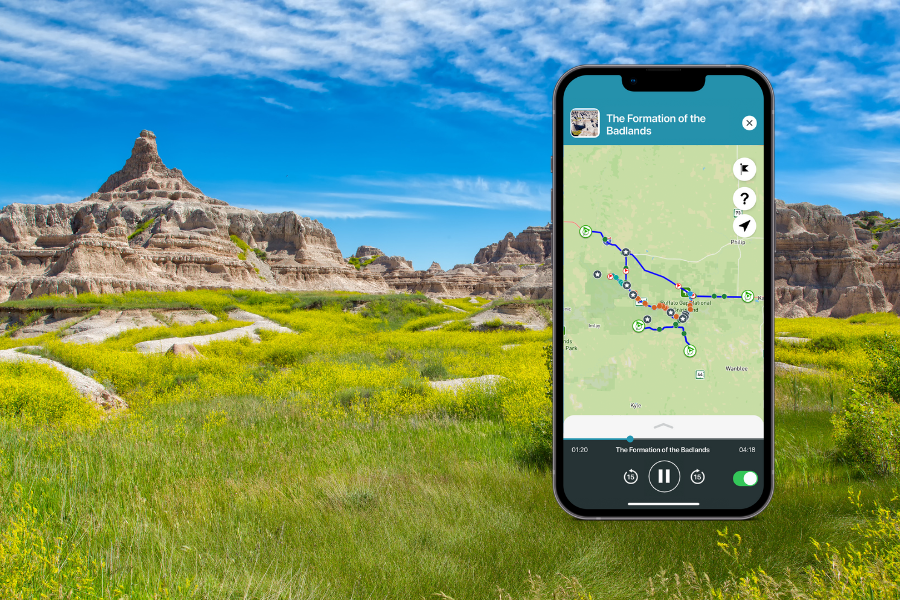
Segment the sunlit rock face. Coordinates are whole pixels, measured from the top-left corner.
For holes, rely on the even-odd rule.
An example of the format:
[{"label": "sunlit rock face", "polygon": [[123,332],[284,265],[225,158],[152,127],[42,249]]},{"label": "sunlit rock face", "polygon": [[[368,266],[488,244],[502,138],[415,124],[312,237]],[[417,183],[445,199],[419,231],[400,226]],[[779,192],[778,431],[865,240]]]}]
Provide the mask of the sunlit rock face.
[{"label": "sunlit rock face", "polygon": [[829,206],[817,206],[807,203],[786,205],[781,199],[776,201],[775,316],[790,317],[823,316],[846,317],[861,313],[891,311],[900,300],[900,266],[892,251],[895,237],[900,241],[900,230],[885,232],[877,249],[873,249],[873,233],[858,226],[853,216],[843,216],[839,210]]},{"label": "sunlit rock face", "polygon": [[[0,210],[0,302],[49,294],[116,293],[134,290],[160,291],[206,288],[278,290],[341,290],[382,293],[394,291],[422,292],[437,296],[500,295],[526,280],[543,264],[550,263],[550,227],[531,227],[479,251],[474,262],[444,272],[435,262],[427,271],[415,271],[410,261],[400,256],[388,256],[378,248],[363,246],[356,253],[363,259],[379,256],[360,270],[344,259],[333,233],[316,220],[288,212],[273,214],[235,207],[207,195],[190,183],[179,169],[167,167],[159,155],[156,135],[144,129],[135,141],[123,168],[109,176],[96,192],[78,202],[47,205],[12,204]],[[517,295],[544,297],[549,289],[543,280],[536,288],[520,285]],[[238,248],[231,236],[240,239],[250,250]]]}]

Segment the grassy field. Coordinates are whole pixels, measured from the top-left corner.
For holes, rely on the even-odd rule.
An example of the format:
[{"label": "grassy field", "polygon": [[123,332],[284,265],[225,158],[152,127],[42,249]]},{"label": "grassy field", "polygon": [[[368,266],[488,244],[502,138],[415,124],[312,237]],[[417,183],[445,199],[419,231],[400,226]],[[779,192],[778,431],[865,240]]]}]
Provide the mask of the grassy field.
[{"label": "grassy field", "polygon": [[[143,297],[148,302],[203,308],[219,314],[233,305],[266,316],[296,331],[292,334],[262,333],[262,343],[216,342],[201,348],[206,360],[141,355],[131,349],[134,342],[162,337],[160,329],[133,331],[100,344],[73,346],[43,335],[46,354],[115,388],[132,406],[126,414],[103,421],[89,411],[58,409],[66,383],[48,374],[44,392],[27,397],[34,405],[56,398],[30,419],[0,393],[0,572],[0,597],[170,598],[647,598],[652,577],[657,598],[676,594],[671,574],[684,574],[687,563],[717,586],[737,586],[737,576],[757,567],[776,578],[797,577],[807,567],[824,568],[812,539],[839,547],[866,541],[865,513],[848,498],[850,488],[861,494],[861,504],[891,506],[898,480],[835,459],[832,422],[854,385],[845,370],[833,369],[831,377],[778,378],[776,388],[776,494],[769,508],[753,520],[738,522],[581,522],[568,517],[554,502],[550,469],[529,453],[529,428],[547,418],[545,348],[551,332],[415,331],[414,321],[462,314],[418,297],[367,297],[345,294],[188,293]],[[472,388],[456,395],[431,389],[428,381],[490,374],[506,377],[494,388]],[[835,335],[857,335],[857,323],[800,323],[807,319],[778,324],[776,332],[794,325]],[[36,375],[0,369],[3,387],[34,381]],[[96,304],[139,306],[139,298],[99,298]],[[484,305],[450,301],[470,314]],[[7,345],[36,342],[1,339]],[[172,335],[191,335],[183,326]]]}]

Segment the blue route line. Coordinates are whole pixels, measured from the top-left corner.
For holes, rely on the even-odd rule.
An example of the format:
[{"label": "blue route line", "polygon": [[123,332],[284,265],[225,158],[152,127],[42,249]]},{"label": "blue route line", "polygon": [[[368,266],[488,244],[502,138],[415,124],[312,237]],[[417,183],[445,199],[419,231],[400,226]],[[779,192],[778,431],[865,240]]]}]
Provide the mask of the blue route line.
[{"label": "blue route line", "polygon": [[[632,255],[643,271],[647,273],[652,274],[663,279],[667,281],[673,285],[676,285],[676,283],[664,276],[644,268],[642,264],[636,256]],[[616,244],[609,242],[604,242],[604,244],[612,246],[616,248],[621,252],[622,249]],[[605,237],[601,231],[593,231],[591,232],[599,234],[603,237]],[[627,257],[626,255],[626,268],[627,266]],[[627,280],[627,274],[626,277]]]},{"label": "blue route line", "polygon": [[[663,326],[661,329],[663,330],[673,328],[681,329],[685,333],[683,335],[686,345],[690,345],[686,337],[686,330],[683,326],[679,325],[679,326],[670,325],[668,326]],[[646,326],[641,332],[651,331],[655,331],[661,333],[658,329],[650,326]]]},{"label": "blue route line", "polygon": [[[663,275],[656,273],[645,268],[636,255],[630,254],[635,260],[644,272],[657,276],[667,281],[677,288],[677,284]],[[685,328],[681,326],[670,325],[662,327],[662,330],[673,328],[677,328],[682,330],[684,339],[686,345],[690,345],[688,341]],[[618,245],[604,240],[604,244],[613,246],[621,252],[622,250]],[[660,328],[645,327],[641,332],[651,330],[661,332]],[[694,293],[696,298],[712,298],[712,295],[701,295]],[[724,298],[742,298],[742,295],[723,295]],[[592,230],[592,233],[598,234],[603,238],[607,237],[600,231]],[[625,267],[628,268],[628,259],[629,255],[625,255]],[[629,275],[625,274],[623,279],[627,281]]]}]

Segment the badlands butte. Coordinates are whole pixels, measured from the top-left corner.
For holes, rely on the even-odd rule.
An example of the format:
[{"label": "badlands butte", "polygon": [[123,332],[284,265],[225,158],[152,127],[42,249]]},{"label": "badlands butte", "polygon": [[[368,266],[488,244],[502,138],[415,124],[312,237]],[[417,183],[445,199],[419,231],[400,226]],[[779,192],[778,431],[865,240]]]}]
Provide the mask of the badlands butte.
[{"label": "badlands butte", "polygon": [[388,256],[379,249],[362,245],[350,260],[344,259],[332,232],[317,221],[291,212],[272,214],[230,206],[226,202],[208,197],[188,181],[179,169],[167,168],[158,154],[156,136],[146,129],[140,133],[123,168],[110,176],[97,192],[77,202],[48,205],[12,204],[0,210],[0,302],[25,299],[48,294],[117,293],[136,290],[167,291],[199,289],[310,290],[341,290],[373,293],[420,292],[436,297],[457,297],[469,295],[551,298],[551,227],[531,227],[478,251],[473,264],[457,265],[446,272],[435,262],[426,270],[414,270],[411,263],[400,256]]},{"label": "badlands butte", "polygon": [[[420,292],[435,297],[479,296],[538,299],[552,298],[551,226],[528,228],[479,250],[471,264],[457,265],[445,271],[435,262],[427,270],[415,270],[410,261],[364,245],[349,259],[344,258],[331,231],[317,221],[291,212],[272,214],[232,206],[206,195],[188,181],[179,169],[167,168],[159,156],[155,134],[146,130],[141,132],[123,168],[110,176],[97,192],[77,202],[48,205],[12,204],[0,210],[0,302],[25,299],[48,294],[117,293],[134,290],[163,291],[200,289],[313,290],[341,290],[373,293]],[[785,317],[825,316],[845,317],[860,313],[892,311],[900,315],[900,220],[885,219],[881,213],[867,212],[844,216],[835,207],[776,202],[775,315]]]}]

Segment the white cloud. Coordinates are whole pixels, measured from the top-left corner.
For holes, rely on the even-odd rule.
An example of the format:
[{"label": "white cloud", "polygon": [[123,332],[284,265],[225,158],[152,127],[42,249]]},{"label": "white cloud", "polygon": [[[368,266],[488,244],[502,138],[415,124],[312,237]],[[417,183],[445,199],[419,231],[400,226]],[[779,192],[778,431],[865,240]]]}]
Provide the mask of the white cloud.
[{"label": "white cloud", "polygon": [[280,107],[289,110],[294,110],[293,106],[280,102],[270,97],[260,97],[265,103]]},{"label": "white cloud", "polygon": [[517,118],[527,122],[545,115],[527,113],[512,106],[505,104],[493,96],[476,92],[455,92],[444,89],[433,89],[425,100],[414,103],[418,106],[435,109],[447,106],[453,106],[468,110],[475,110],[488,112],[504,116]]},{"label": "white cloud", "polygon": [[875,203],[900,208],[900,173],[896,170],[900,162],[900,151],[894,149],[876,148],[851,148],[836,152],[837,158],[844,159],[845,166],[826,171],[786,172],[779,175],[778,185],[788,191],[788,197],[798,192],[817,204],[824,204],[823,199],[833,199],[863,205]]},{"label": "white cloud", "polygon": [[554,78],[578,63],[752,63],[772,76],[781,106],[806,102],[816,111],[831,114],[860,107],[866,101],[889,103],[871,112],[890,114],[900,97],[900,48],[872,43],[862,24],[879,19],[886,31],[900,30],[900,5],[889,0],[772,0],[732,3],[716,0],[589,0],[585,2],[566,0],[546,5],[507,0],[433,1],[362,0],[348,4],[337,0],[287,0],[257,3],[246,0],[196,0],[122,3],[111,0],[7,0],[0,21],[0,81],[97,88],[123,84],[160,87],[175,80],[216,75],[269,78],[309,92],[325,92],[335,78],[374,86],[403,82],[424,87],[420,105],[449,106],[523,119],[546,116]]},{"label": "white cloud", "polygon": [[[355,191],[322,193],[327,197],[360,199],[369,202],[381,202],[391,204],[476,208],[494,210],[517,208],[536,210],[550,210],[549,188],[541,184],[480,177],[455,177],[436,176],[432,177],[409,177],[396,179],[346,178],[341,186],[359,188]],[[387,190],[383,192],[374,192],[373,188]]]},{"label": "white cloud", "polygon": [[860,121],[864,129],[870,130],[894,127],[900,127],[900,110],[895,111],[868,113],[860,113]]},{"label": "white cloud", "polygon": [[255,203],[251,200],[239,202],[241,207],[257,210],[267,213],[278,213],[288,211],[292,211],[301,216],[313,218],[348,219],[382,218],[399,219],[418,219],[422,216],[406,212],[372,209],[362,205],[325,203],[307,203],[299,204],[281,201],[260,203]]},{"label": "white cloud", "polygon": [[25,204],[45,204],[68,203],[76,202],[85,198],[88,194],[81,196],[77,196],[57,194],[41,194],[39,195],[18,196],[4,197],[0,197],[0,206],[16,203]]}]

